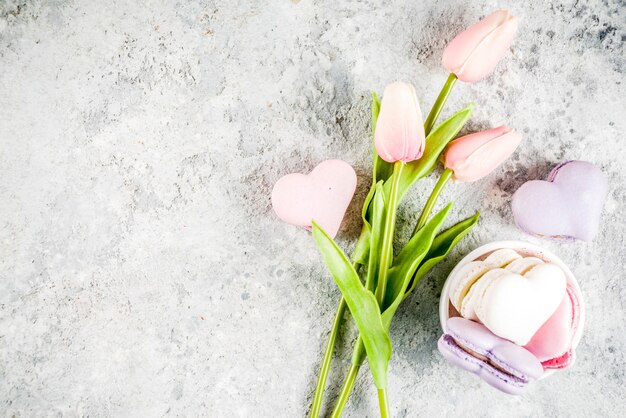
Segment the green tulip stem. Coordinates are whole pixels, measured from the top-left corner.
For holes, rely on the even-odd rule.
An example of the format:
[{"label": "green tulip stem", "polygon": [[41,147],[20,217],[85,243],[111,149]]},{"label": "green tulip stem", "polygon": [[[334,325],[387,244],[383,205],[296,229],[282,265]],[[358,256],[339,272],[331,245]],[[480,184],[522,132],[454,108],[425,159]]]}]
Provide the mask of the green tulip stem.
[{"label": "green tulip stem", "polygon": [[454,172],[447,167],[442,173],[438,181],[432,191],[427,201],[419,218],[418,222],[414,231],[413,235],[420,229],[425,225],[433,209],[440,194],[444,187],[451,177]]},{"label": "green tulip stem", "polygon": [[434,126],[447,100],[449,95],[453,88],[456,82],[457,78],[454,73],[450,73],[445,83],[427,117],[424,126],[425,134],[428,135]]},{"label": "green tulip stem", "polygon": [[388,271],[393,259],[393,241],[396,217],[396,213],[398,204],[398,190],[399,182],[405,163],[397,160],[394,164],[394,169],[391,181],[391,189],[386,211],[382,242],[379,268],[378,273],[378,281],[376,291],[376,296],[380,306],[383,305],[387,283]]},{"label": "green tulip stem", "polygon": [[331,415],[331,418],[340,418],[347,402],[356,382],[356,379],[361,365],[353,362],[350,367],[348,374],[345,379],[340,392],[338,399]]},{"label": "green tulip stem", "polygon": [[342,386],[339,397],[335,405],[331,418],[337,418],[341,417],[342,413],[354,387],[357,376],[366,356],[364,345],[360,334],[357,339],[353,350],[351,366]]},{"label": "green tulip stem", "polygon": [[[329,338],[327,343],[323,360],[320,370],[316,388],[310,413],[310,418],[318,418],[322,403],[325,388],[332,360],[334,348],[339,330],[344,316],[347,305],[345,300],[342,296],[336,313]],[[356,269],[359,265],[353,264]]]},{"label": "green tulip stem", "polygon": [[378,395],[380,411],[380,417],[383,418],[387,418],[391,417],[389,406],[388,398],[386,389],[378,389]]}]

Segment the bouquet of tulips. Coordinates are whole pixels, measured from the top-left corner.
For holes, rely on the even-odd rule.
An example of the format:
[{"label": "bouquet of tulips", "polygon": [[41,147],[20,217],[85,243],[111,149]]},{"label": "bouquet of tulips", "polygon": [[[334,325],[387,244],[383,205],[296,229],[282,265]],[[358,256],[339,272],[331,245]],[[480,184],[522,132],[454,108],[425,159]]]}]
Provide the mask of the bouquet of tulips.
[{"label": "bouquet of tulips", "polygon": [[[375,92],[372,101],[372,130],[374,139],[372,184],[362,208],[363,227],[351,261],[314,219],[309,222],[313,236],[327,266],[342,293],[321,368],[311,410],[311,418],[319,415],[337,335],[347,306],[360,333],[355,343],[350,368],[333,411],[333,418],[341,415],[354,385],[360,367],[367,358],[374,383],[378,390],[381,417],[390,416],[387,388],[387,369],[392,353],[392,344],[388,333],[392,319],[402,301],[407,298],[422,278],[471,230],[478,220],[478,213],[440,232],[451,209],[451,202],[431,218],[431,213],[443,188],[451,178],[461,182],[475,181],[486,176],[511,155],[521,141],[521,136],[510,128],[504,126],[454,139],[473,112],[471,104],[435,127],[437,120],[456,81],[475,82],[488,75],[508,49],[517,29],[517,20],[507,11],[497,11],[458,35],[446,48],[443,54],[443,65],[451,73],[424,123],[413,85],[398,82],[387,86],[380,102]],[[441,159],[445,168],[424,206],[411,237],[398,254],[393,254],[394,232],[398,205],[413,184],[433,171]]]}]

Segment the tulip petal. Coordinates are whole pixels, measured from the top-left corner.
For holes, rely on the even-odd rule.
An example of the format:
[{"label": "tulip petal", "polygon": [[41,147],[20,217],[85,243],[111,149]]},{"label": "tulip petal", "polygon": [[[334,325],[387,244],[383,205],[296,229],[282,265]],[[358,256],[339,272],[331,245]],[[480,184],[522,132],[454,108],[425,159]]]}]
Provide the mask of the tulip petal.
[{"label": "tulip petal", "polygon": [[382,159],[388,162],[402,161],[407,162],[415,160],[421,157],[425,146],[425,137],[421,112],[417,100],[415,90],[411,84],[397,82],[387,86],[384,93],[375,131],[375,147],[377,152]]},{"label": "tulip petal", "polygon": [[462,162],[466,161],[477,149],[498,137],[506,134],[512,131],[512,128],[505,126],[499,126],[501,127],[494,128],[484,131],[473,133],[456,139],[450,142],[445,154],[445,165],[452,169]]},{"label": "tulip petal", "polygon": [[490,34],[472,53],[464,65],[460,68],[460,75],[456,76],[462,81],[467,82],[475,82],[482,79],[491,73],[509,48],[512,41],[516,35],[518,23],[516,18],[513,18]]},{"label": "tulip petal", "polygon": [[488,141],[476,148],[474,152],[465,159],[457,161],[454,167],[447,167],[453,170],[455,180],[466,182],[478,180],[488,175],[507,159],[515,150],[521,141],[521,134],[510,129],[509,132]]},{"label": "tulip petal", "polygon": [[458,70],[467,60],[476,46],[480,44],[487,36],[505,22],[510,17],[510,12],[506,10],[499,10],[492,13],[486,17],[455,36],[446,47],[443,53],[442,60],[445,67],[451,70]]},{"label": "tulip petal", "polygon": [[450,42],[444,51],[442,61],[444,67],[457,76],[459,80],[466,82],[474,82],[480,80],[492,72],[499,61],[508,49],[516,33],[518,25],[517,18],[513,17],[508,10],[500,10],[493,13],[461,33]]}]

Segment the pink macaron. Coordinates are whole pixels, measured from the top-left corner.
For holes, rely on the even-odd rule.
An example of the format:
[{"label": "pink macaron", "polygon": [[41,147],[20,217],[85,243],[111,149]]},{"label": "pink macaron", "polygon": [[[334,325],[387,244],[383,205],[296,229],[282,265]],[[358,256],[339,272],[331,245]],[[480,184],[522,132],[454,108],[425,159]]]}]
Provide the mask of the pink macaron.
[{"label": "pink macaron", "polygon": [[570,366],[574,361],[574,351],[572,348],[573,341],[578,329],[581,309],[580,299],[575,289],[569,284],[562,302],[555,312],[534,335],[529,343],[524,347],[538,358],[545,369],[561,369]]}]

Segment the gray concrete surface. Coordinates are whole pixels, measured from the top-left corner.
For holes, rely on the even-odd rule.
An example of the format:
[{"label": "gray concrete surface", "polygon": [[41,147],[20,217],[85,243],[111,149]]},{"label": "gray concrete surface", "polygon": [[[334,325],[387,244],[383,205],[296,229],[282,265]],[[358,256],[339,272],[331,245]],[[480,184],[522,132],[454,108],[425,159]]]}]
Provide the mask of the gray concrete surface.
[{"label": "gray concrete surface", "polygon": [[[492,77],[474,85],[458,85],[443,116],[473,100],[477,107],[466,132],[506,123],[525,133],[522,147],[499,171],[481,183],[448,186],[443,199],[455,199],[454,219],[482,210],[480,224],[402,307],[391,331],[394,349],[389,378],[394,417],[471,416],[559,417],[624,416],[626,409],[626,349],[625,220],[623,206],[626,195],[624,1],[601,0],[552,2],[436,1],[26,1],[0,0],[0,415],[9,417],[60,416],[126,416],[299,417],[307,413],[326,337],[339,296],[307,232],[278,222],[269,205],[270,186],[284,173],[308,170],[326,158],[341,158],[353,164],[359,175],[358,191],[337,241],[349,251],[360,228],[357,213],[368,186],[370,165],[368,125],[370,92],[398,79],[413,82],[426,113],[447,75],[440,65],[441,50],[456,32],[498,7],[510,7],[521,20],[518,40]],[[540,243],[561,255],[579,277],[589,312],[576,366],[534,385],[524,397],[505,396],[445,363],[436,351],[438,295],[443,282],[455,261],[477,245],[500,239],[524,239]],[[601,235],[592,243],[560,244],[526,237],[512,225],[510,196],[525,180],[545,177],[553,165],[567,159],[586,159],[599,165],[610,177],[610,192],[603,216]],[[377,417],[375,391],[367,369],[363,370],[345,416]],[[405,239],[434,180],[433,176],[415,188],[400,209],[400,240]],[[335,395],[348,365],[353,325],[342,334],[324,412]]]}]

